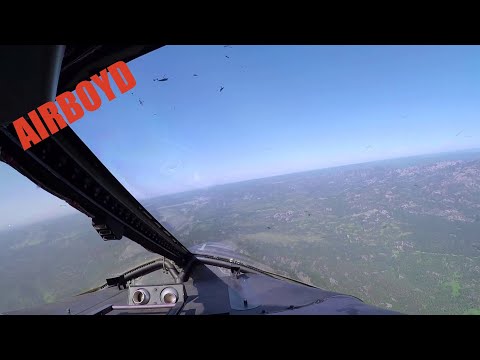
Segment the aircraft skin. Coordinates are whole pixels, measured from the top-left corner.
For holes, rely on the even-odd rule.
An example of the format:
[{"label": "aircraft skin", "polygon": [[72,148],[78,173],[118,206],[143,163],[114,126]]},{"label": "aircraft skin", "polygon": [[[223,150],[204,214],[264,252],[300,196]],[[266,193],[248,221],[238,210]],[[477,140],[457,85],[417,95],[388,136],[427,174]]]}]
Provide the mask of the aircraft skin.
[{"label": "aircraft skin", "polygon": [[[356,297],[324,290],[279,275],[264,266],[237,254],[233,245],[220,242],[204,244],[187,249],[154,218],[118,181],[68,126],[53,137],[48,137],[26,151],[22,149],[11,122],[32,110],[36,105],[50,101],[58,94],[69,91],[86,77],[118,61],[126,62],[153,50],[159,46],[99,46],[0,46],[0,77],[9,80],[0,84],[0,95],[11,100],[0,111],[0,159],[41,187],[92,218],[92,224],[99,234],[99,241],[116,241],[125,237],[158,254],[160,258],[123,274],[108,278],[102,286],[83,294],[41,306],[7,312],[4,314],[112,315],[116,314],[215,315],[324,315],[378,315],[399,313],[367,305]],[[138,285],[138,280],[148,276],[149,284]],[[22,67],[22,72],[13,71]]]},{"label": "aircraft skin", "polygon": [[[208,243],[189,248],[192,252],[213,257],[225,256],[227,267],[221,267],[198,262],[192,270],[188,280],[182,283],[185,290],[185,301],[176,308],[145,309],[137,308],[116,310],[111,306],[128,306],[130,295],[129,289],[113,285],[90,293],[72,297],[54,303],[32,308],[8,312],[4,314],[18,315],[39,314],[66,315],[89,315],[102,314],[106,315],[141,314],[171,315],[173,311],[177,315],[392,315],[400,313],[371,306],[352,296],[324,290],[297,282],[277,279],[267,275],[235,269],[239,264],[245,264],[246,257],[241,261],[234,259],[237,255],[222,243]],[[166,284],[151,284],[159,288],[169,285],[168,281]],[[150,302],[154,301],[152,295]],[[203,251],[196,251],[203,248]]]}]

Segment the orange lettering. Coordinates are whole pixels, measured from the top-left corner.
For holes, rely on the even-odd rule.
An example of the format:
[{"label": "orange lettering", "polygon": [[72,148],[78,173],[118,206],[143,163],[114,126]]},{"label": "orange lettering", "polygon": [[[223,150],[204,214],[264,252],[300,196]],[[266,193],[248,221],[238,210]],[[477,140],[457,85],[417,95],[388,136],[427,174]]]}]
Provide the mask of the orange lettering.
[{"label": "orange lettering", "polygon": [[91,111],[97,110],[101,104],[101,99],[93,85],[88,81],[82,81],[77,85],[76,90],[77,95],[82,103],[86,110]]},{"label": "orange lettering", "polygon": [[43,119],[47,126],[51,134],[55,134],[58,130],[57,123],[61,130],[67,126],[67,125],[61,114],[59,114],[56,105],[52,102],[48,102],[38,107],[38,110]]},{"label": "orange lettering", "polygon": [[67,91],[56,97],[57,103],[70,124],[78,120],[83,117],[84,113],[83,108],[76,101],[75,95],[71,91]]},{"label": "orange lettering", "polygon": [[[57,104],[51,101],[40,106],[35,110],[29,111],[28,116],[34,126],[34,129],[25,117],[21,117],[14,121],[13,124],[18,137],[24,150],[28,149],[32,146],[54,134],[67,126],[66,118],[70,124],[75,122],[83,117],[85,113],[84,109],[91,112],[96,110],[101,106],[102,102],[100,95],[93,84],[96,84],[105,94],[109,101],[117,98],[110,83],[109,74],[110,73],[119,90],[122,94],[130,90],[136,86],[136,80],[125,62],[119,61],[105,69],[90,77],[91,81],[82,81],[75,87],[76,95],[69,91],[64,92],[56,97]],[[62,110],[63,114],[59,113],[59,109]]]},{"label": "orange lettering", "polygon": [[110,85],[109,82],[108,74],[106,69],[105,69],[100,72],[100,77],[97,75],[92,76],[91,78],[94,83],[105,93],[109,101],[113,100],[116,97],[112,90]]},{"label": "orange lettering", "polygon": [[34,145],[41,141],[39,137],[33,129],[27,122],[24,117],[20,117],[20,118],[14,121],[13,124],[18,136],[22,146],[24,150],[28,149],[32,146],[31,143]]},{"label": "orange lettering", "polygon": [[28,116],[34,125],[42,140],[48,138],[50,134],[47,131],[45,127],[35,110],[32,110],[32,111],[28,113]]},{"label": "orange lettering", "polygon": [[[115,82],[122,94],[133,88],[136,84],[136,81],[133,75],[130,71],[126,63],[122,61],[120,61],[112,65],[107,68]],[[123,74],[123,79],[122,77]]]}]

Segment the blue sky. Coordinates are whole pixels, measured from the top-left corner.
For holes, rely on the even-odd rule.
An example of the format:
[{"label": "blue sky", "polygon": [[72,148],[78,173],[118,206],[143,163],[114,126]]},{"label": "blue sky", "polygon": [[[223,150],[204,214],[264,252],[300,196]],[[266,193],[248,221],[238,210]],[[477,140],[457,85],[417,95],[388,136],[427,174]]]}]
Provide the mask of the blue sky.
[{"label": "blue sky", "polygon": [[[132,193],[141,198],[229,182],[318,168],[419,154],[472,148],[480,146],[480,46],[231,46],[171,46],[163,48],[131,62],[129,66],[137,81],[136,87],[127,93],[110,102],[103,96],[104,103],[99,110],[88,114],[71,126],[94,152]],[[7,182],[10,187],[2,186],[4,200],[22,204],[23,181],[16,183],[3,165],[0,169],[2,185]],[[41,206],[47,206],[45,199],[39,195],[33,199]],[[152,79],[168,77],[168,81],[158,83]]]}]

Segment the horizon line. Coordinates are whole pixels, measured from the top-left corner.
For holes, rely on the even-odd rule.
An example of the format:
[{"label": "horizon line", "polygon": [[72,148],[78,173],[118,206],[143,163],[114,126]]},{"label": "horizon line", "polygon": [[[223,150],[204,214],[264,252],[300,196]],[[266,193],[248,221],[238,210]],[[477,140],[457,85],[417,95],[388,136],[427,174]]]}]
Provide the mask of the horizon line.
[{"label": "horizon line", "polygon": [[418,157],[439,155],[446,154],[451,154],[465,152],[480,152],[480,148],[470,148],[436,152],[432,153],[422,153],[414,155],[410,155],[397,157],[393,157],[367,161],[350,163],[339,165],[329,166],[309,169],[273,175],[264,176],[253,178],[216,184],[175,192],[161,194],[146,198],[138,198],[138,200],[151,200],[165,196],[169,196],[202,190],[207,190],[217,187],[228,185],[238,184],[246,182],[271,178],[305,173],[315,171],[333,169],[357,165],[363,165],[386,161],[405,159]]},{"label": "horizon line", "polygon": [[[286,173],[242,180],[201,187],[188,190],[157,195],[147,198],[139,198],[135,197],[140,203],[142,206],[146,207],[141,201],[148,201],[164,197],[177,195],[204,190],[211,190],[212,188],[243,183],[253,181],[304,173],[323,170],[333,169],[351,166],[371,164],[391,160],[396,160],[429,156],[434,156],[466,152],[480,153],[480,148],[470,148],[466,149],[448,151],[444,151],[433,153],[425,153],[405,156],[380,159],[363,162],[343,164],[342,165],[330,166]],[[75,211],[70,214],[66,214],[29,222],[19,225],[12,226],[16,229],[31,225],[39,224],[48,221],[52,221],[66,217],[82,214],[88,218],[88,216],[82,213],[70,205],[70,208]],[[0,232],[8,231],[9,227],[5,228],[0,227]]]}]

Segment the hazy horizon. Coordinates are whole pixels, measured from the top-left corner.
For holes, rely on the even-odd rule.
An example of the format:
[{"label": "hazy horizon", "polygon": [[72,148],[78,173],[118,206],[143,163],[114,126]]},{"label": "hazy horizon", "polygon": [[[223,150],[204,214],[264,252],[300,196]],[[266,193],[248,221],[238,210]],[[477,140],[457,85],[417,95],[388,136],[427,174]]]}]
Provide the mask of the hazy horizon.
[{"label": "hazy horizon", "polygon": [[262,177],[341,165],[478,147],[480,143],[478,68],[480,47],[470,46],[231,46],[167,46],[128,63],[137,81],[136,87],[72,124],[74,130],[132,194],[140,198]]},{"label": "hazy horizon", "polygon": [[[480,153],[480,148],[471,148],[469,149],[461,149],[447,152],[429,153],[400,157],[383,159],[364,162],[346,164],[320,168],[310,169],[267,176],[263,177],[253,178],[201,187],[187,190],[156,195],[146,198],[136,198],[141,202],[147,201],[164,197],[204,190],[211,190],[217,187],[227,185],[233,185],[256,180],[267,179],[273,177],[279,177],[304,173],[352,166],[361,165],[366,165],[372,163],[378,163],[405,159],[421,157],[435,156],[469,152],[476,153]],[[29,216],[27,221],[18,223],[14,221],[4,221],[5,217],[0,217],[0,232],[10,229],[8,225],[19,228],[26,226],[38,224],[45,221],[51,221],[72,215],[81,213],[69,205],[62,207],[67,203],[48,193],[42,189],[38,188],[39,191],[43,192],[43,196],[47,196],[49,204],[47,206],[53,216],[39,217]],[[30,183],[33,187],[37,187],[25,177],[11,168],[9,168]],[[0,175],[3,170],[6,166],[0,166]],[[58,210],[59,205],[63,206]],[[44,214],[44,209],[40,210]],[[4,211],[3,207],[0,211]]]},{"label": "hazy horizon", "polygon": [[[467,150],[480,147],[479,101],[480,95],[478,63],[480,59],[480,46],[167,46],[129,62],[129,67],[138,83],[131,91],[122,94],[113,86],[117,98],[108,102],[102,94],[102,106],[94,112],[88,112],[71,127],[120,182],[139,200],[226,184],[320,169],[415,156]],[[39,189],[22,176],[7,170],[0,173],[3,188],[0,227],[64,215],[73,211],[68,205]]]},{"label": "hazy horizon", "polygon": [[148,200],[165,196],[186,193],[204,189],[211,189],[219,186],[235,184],[251,181],[291,175],[317,171],[360,165],[365,165],[373,163],[378,163],[412,158],[444,155],[448,155],[458,153],[463,153],[467,152],[476,153],[476,152],[480,153],[480,148],[467,148],[465,149],[461,149],[450,151],[442,151],[434,153],[423,153],[399,157],[385,158],[367,161],[342,164],[331,166],[307,169],[303,170],[271,175],[260,177],[250,178],[224,183],[220,183],[208,186],[200,187],[195,188],[183,191],[163,193],[159,195],[146,198],[137,198],[137,200]]},{"label": "hazy horizon", "polygon": [[[116,98],[109,101],[99,92],[103,105],[70,126],[120,183],[186,248],[209,242],[232,243],[240,254],[278,273],[324,289],[358,297],[369,304],[410,314],[480,314],[480,239],[480,101],[480,46],[165,46],[128,63],[137,85],[123,95],[109,79]],[[52,302],[94,288],[108,279],[157,256],[133,241],[103,241],[91,225],[91,220],[5,164],[0,166],[0,198],[1,286],[12,290],[0,299],[0,311]],[[134,281],[162,283],[166,279],[158,271]]]}]

